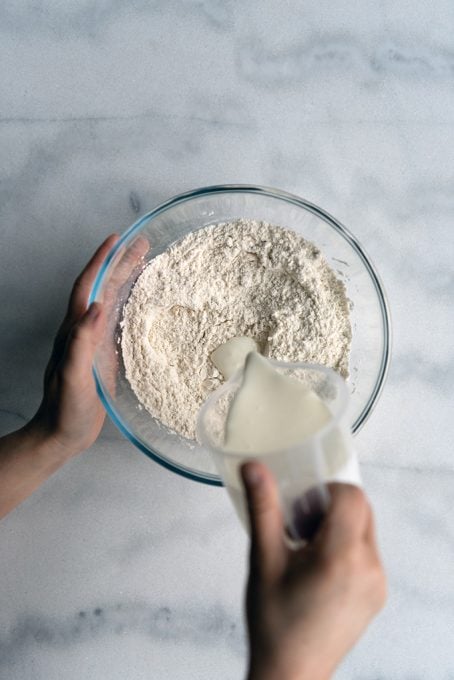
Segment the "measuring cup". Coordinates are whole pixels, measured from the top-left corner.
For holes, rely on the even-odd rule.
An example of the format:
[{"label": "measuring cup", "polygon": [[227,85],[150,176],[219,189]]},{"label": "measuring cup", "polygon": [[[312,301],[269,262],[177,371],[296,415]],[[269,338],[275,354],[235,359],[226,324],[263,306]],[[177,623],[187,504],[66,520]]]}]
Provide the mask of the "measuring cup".
[{"label": "measuring cup", "polygon": [[349,482],[357,485],[361,484],[356,456],[353,449],[351,432],[346,417],[349,394],[344,380],[334,370],[321,366],[302,363],[289,363],[268,359],[274,369],[302,382],[314,391],[328,408],[332,417],[323,427],[293,447],[280,449],[258,454],[232,451],[226,451],[223,447],[226,420],[230,404],[243,379],[243,368],[239,371],[210,396],[200,410],[197,425],[198,440],[211,451],[215,464],[242,523],[248,529],[246,501],[240,470],[244,462],[255,459],[265,463],[272,472],[277,484],[287,533],[291,542],[300,544],[311,538],[328,508],[330,499],[327,483],[331,481]]}]

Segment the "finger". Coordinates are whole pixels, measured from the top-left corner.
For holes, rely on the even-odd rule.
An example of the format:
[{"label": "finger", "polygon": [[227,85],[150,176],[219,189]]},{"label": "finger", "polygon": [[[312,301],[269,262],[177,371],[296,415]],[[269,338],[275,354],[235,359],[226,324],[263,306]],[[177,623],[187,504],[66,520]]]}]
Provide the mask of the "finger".
[{"label": "finger", "polygon": [[331,500],[327,515],[316,538],[319,545],[323,545],[323,549],[327,552],[335,551],[343,544],[347,544],[364,539],[370,518],[370,507],[364,492],[359,487],[349,484],[341,484],[337,483],[329,485]]},{"label": "finger", "polygon": [[261,578],[270,583],[281,574],[284,567],[287,550],[285,546],[282,514],[279,501],[277,486],[271,473],[266,466],[258,462],[249,462],[242,466],[242,477],[245,488],[251,535],[251,547],[250,558],[251,576]]},{"label": "finger", "polygon": [[133,270],[143,258],[150,249],[150,243],[146,237],[139,235],[135,239],[128,247],[121,259],[115,273],[118,275],[118,282],[125,282]]},{"label": "finger", "polygon": [[373,510],[369,503],[368,508],[368,515],[364,537],[364,541],[369,555],[369,570],[370,576],[373,580],[373,593],[370,600],[370,604],[372,605],[374,614],[384,606],[387,598],[387,581],[383,566],[382,561],[377,542]]},{"label": "finger", "polygon": [[73,328],[68,339],[65,354],[62,361],[61,368],[64,377],[68,383],[76,385],[85,381],[88,376],[92,377],[92,365],[97,345],[101,339],[105,325],[105,315],[101,304],[97,302],[93,302],[89,308],[77,324]]},{"label": "finger", "polygon": [[86,310],[88,298],[96,276],[101,266],[110,250],[120,237],[116,234],[110,234],[99,247],[75,281],[70,298],[65,322],[70,327],[79,320],[82,315]]},{"label": "finger", "polygon": [[[119,302],[119,291],[128,279],[135,278],[137,271],[141,265],[146,254],[150,248],[150,243],[144,236],[138,236],[126,251],[120,248],[111,267],[111,273],[107,278],[102,297],[104,310],[107,320],[106,337],[112,337],[123,313],[123,306]],[[110,342],[105,342],[102,363],[102,370],[103,382],[112,395],[115,395],[117,370],[119,359],[118,353],[115,349],[116,345]]]},{"label": "finger", "polygon": [[118,239],[118,235],[112,234],[104,241],[94,254],[82,272],[77,278],[73,286],[66,314],[61,324],[54,341],[50,364],[51,371],[60,360],[66,345],[68,334],[73,326],[80,318],[86,309],[89,294],[97,273],[108,252]]},{"label": "finger", "polygon": [[369,503],[369,511],[364,538],[365,542],[369,548],[374,559],[381,563],[381,559],[377,542],[376,534],[375,523],[373,512],[371,507]]},{"label": "finger", "polygon": [[111,275],[106,283],[106,287],[104,295],[104,301],[108,304],[115,300],[118,291],[128,279],[143,259],[150,248],[150,242],[144,237],[139,235],[135,240],[124,252],[118,260],[113,266]]},{"label": "finger", "polygon": [[65,316],[58,330],[54,341],[51,355],[46,373],[51,373],[59,363],[65,350],[68,335],[73,325],[80,319],[81,315],[85,312],[89,293],[96,274],[110,249],[119,238],[117,234],[111,234],[100,246],[82,272],[76,280],[73,287]]}]

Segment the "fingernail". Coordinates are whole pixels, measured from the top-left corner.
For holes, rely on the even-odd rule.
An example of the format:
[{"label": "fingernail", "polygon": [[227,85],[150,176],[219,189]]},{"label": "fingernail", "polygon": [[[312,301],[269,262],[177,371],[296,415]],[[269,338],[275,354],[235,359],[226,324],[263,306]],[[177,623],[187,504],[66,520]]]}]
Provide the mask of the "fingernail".
[{"label": "fingernail", "polygon": [[245,481],[248,485],[256,487],[260,485],[263,480],[263,476],[260,470],[253,464],[247,464],[243,466],[243,476]]},{"label": "fingernail", "polygon": [[88,309],[87,313],[86,314],[86,318],[93,322],[98,318],[101,310],[99,303],[95,302],[93,302]]}]

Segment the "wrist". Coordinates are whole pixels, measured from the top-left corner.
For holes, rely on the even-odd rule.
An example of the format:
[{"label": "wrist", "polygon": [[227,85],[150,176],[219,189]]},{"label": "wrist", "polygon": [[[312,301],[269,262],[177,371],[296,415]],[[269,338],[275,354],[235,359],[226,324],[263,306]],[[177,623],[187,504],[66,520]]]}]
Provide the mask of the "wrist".
[{"label": "wrist", "polygon": [[54,440],[37,427],[35,423],[31,422],[19,430],[10,433],[0,438],[0,518],[4,516],[29,496],[49,477],[65,463],[66,459],[65,454]]},{"label": "wrist", "polygon": [[260,668],[251,668],[248,673],[247,680],[329,680],[328,678],[324,678],[308,674],[304,671],[294,672],[282,670],[278,668]]},{"label": "wrist", "polygon": [[318,674],[309,673],[303,670],[297,672],[283,671],[277,668],[251,668],[248,673],[247,680],[330,680],[330,676],[322,674],[316,675]]},{"label": "wrist", "polygon": [[[321,668],[322,660],[317,663],[308,663],[302,661],[291,663],[283,651],[281,657],[281,661],[278,659],[251,658],[250,663],[247,680],[330,680],[332,674]],[[286,659],[285,663],[282,659]]]},{"label": "wrist", "polygon": [[56,436],[41,422],[37,414],[31,421],[24,426],[20,432],[23,439],[39,458],[48,460],[56,464],[62,464],[78,452],[71,450],[60,442]]}]

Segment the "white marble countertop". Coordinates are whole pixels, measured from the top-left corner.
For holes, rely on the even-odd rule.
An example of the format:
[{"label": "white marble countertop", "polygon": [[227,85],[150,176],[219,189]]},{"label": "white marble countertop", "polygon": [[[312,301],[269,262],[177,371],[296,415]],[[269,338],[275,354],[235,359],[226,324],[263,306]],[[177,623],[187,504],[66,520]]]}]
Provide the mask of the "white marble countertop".
[{"label": "white marble countertop", "polygon": [[[354,232],[375,262],[389,295],[394,325],[394,358],[386,389],[376,411],[357,439],[366,486],[376,510],[379,536],[389,580],[389,604],[336,674],[339,680],[440,680],[454,677],[454,405],[453,298],[454,210],[454,12],[452,0],[365,0],[361,2],[193,0],[145,2],[5,0],[0,6],[0,283],[2,293],[0,423],[3,433],[21,424],[36,409],[46,357],[73,278],[96,245],[108,232],[125,229],[139,215],[175,193],[206,184],[238,182],[264,184],[292,191],[329,210]],[[246,539],[223,491],[184,480],[148,460],[108,424],[96,446],[67,466],[0,524],[0,680],[241,679],[246,666],[241,599],[245,573]]]}]

